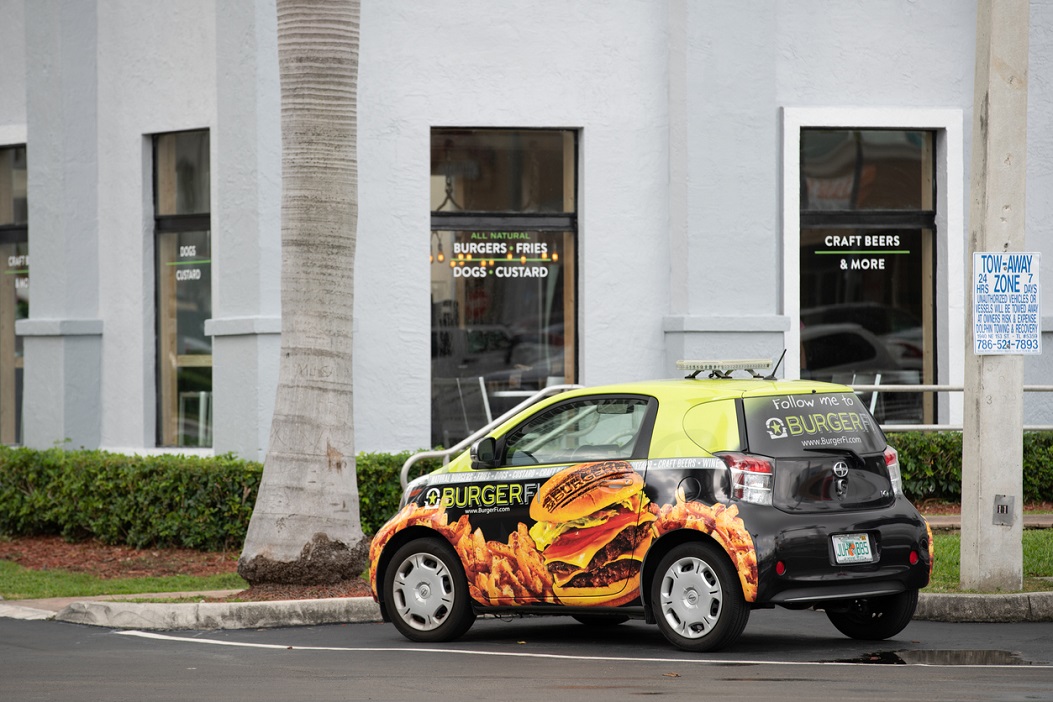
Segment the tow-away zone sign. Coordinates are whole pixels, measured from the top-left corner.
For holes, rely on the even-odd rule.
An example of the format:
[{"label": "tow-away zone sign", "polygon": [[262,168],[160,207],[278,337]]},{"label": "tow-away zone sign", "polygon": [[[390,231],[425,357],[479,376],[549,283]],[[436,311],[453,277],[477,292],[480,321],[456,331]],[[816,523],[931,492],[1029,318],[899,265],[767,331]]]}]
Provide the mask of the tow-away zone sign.
[{"label": "tow-away zone sign", "polygon": [[973,252],[973,325],[974,353],[980,355],[1013,354],[1041,354],[1041,319],[1039,307],[1040,291],[1039,279],[1040,253],[996,252]]}]

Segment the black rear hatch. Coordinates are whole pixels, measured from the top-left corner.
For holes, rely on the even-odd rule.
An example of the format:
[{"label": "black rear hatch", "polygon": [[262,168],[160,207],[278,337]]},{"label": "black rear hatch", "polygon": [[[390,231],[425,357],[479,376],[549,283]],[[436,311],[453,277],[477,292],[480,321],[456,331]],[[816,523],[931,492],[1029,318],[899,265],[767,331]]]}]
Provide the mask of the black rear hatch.
[{"label": "black rear hatch", "polygon": [[842,512],[882,508],[893,504],[896,499],[885,458],[886,440],[877,423],[853,393],[808,394],[749,397],[743,398],[743,404],[748,450],[751,454],[769,456],[772,460],[774,482],[772,505],[787,513]]}]

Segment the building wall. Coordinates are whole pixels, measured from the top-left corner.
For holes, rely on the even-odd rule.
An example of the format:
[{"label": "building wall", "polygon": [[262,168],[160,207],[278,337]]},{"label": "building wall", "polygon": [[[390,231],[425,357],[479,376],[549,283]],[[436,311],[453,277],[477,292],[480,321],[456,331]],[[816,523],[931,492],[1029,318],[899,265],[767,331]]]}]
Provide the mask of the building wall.
[{"label": "building wall", "polygon": [[[588,384],[673,375],[672,361],[681,357],[768,356],[795,346],[795,289],[786,267],[794,207],[787,199],[787,115],[893,120],[933,114],[957,130],[945,144],[945,200],[941,236],[941,382],[960,383],[964,310],[969,149],[971,136],[975,3],[953,0],[762,1],[621,0],[600,3],[535,0],[434,2],[363,0],[359,88],[359,207],[354,354],[356,445],[362,451],[423,448],[429,441],[429,139],[431,127],[547,127],[579,129],[579,248],[580,381]],[[0,144],[27,141],[31,174],[32,317],[27,324],[27,422],[36,425],[31,441],[42,446],[76,435],[106,448],[137,450],[154,446],[154,289],[149,134],[207,127],[212,135],[213,307],[215,450],[263,458],[277,377],[280,165],[274,0],[106,1],[78,9],[93,20],[57,31],[48,21],[71,7],[59,2],[0,1]],[[1053,240],[1046,236],[1053,144],[1047,118],[1053,99],[1053,1],[1032,0],[1029,142],[1028,246],[1053,266]],[[28,36],[77,46],[90,65],[63,65],[71,74],[94,76],[93,88],[45,79],[46,54]],[[1025,362],[1028,383],[1053,377],[1049,352]],[[1053,277],[1043,289],[1045,344],[1053,344]],[[1026,401],[1032,421],[1050,421],[1051,398],[1036,395]]]}]

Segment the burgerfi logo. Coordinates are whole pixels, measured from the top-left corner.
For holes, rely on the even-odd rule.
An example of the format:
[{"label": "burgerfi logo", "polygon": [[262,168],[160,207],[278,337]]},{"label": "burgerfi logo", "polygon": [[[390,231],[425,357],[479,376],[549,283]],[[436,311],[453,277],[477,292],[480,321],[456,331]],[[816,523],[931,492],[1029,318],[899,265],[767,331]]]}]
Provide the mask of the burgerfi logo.
[{"label": "burgerfi logo", "polygon": [[791,436],[838,433],[865,433],[871,430],[871,423],[869,417],[856,412],[829,412],[827,413],[813,413],[770,418],[766,421],[765,425],[769,435],[772,439],[784,438]]},{"label": "burgerfi logo", "polygon": [[441,506],[445,508],[471,509],[485,507],[521,506],[529,504],[538,490],[539,483],[527,483],[475,484],[433,487],[425,491],[424,500],[427,505],[433,507]]}]

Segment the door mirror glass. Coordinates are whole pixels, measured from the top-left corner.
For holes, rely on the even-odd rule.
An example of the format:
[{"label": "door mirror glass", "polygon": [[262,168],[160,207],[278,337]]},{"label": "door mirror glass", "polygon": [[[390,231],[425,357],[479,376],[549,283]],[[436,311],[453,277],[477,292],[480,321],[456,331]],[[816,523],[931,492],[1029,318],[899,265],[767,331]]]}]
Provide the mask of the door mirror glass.
[{"label": "door mirror glass", "polygon": [[470,455],[472,459],[473,468],[493,467],[495,465],[496,447],[496,440],[492,437],[485,437],[473,445],[470,450]]}]

